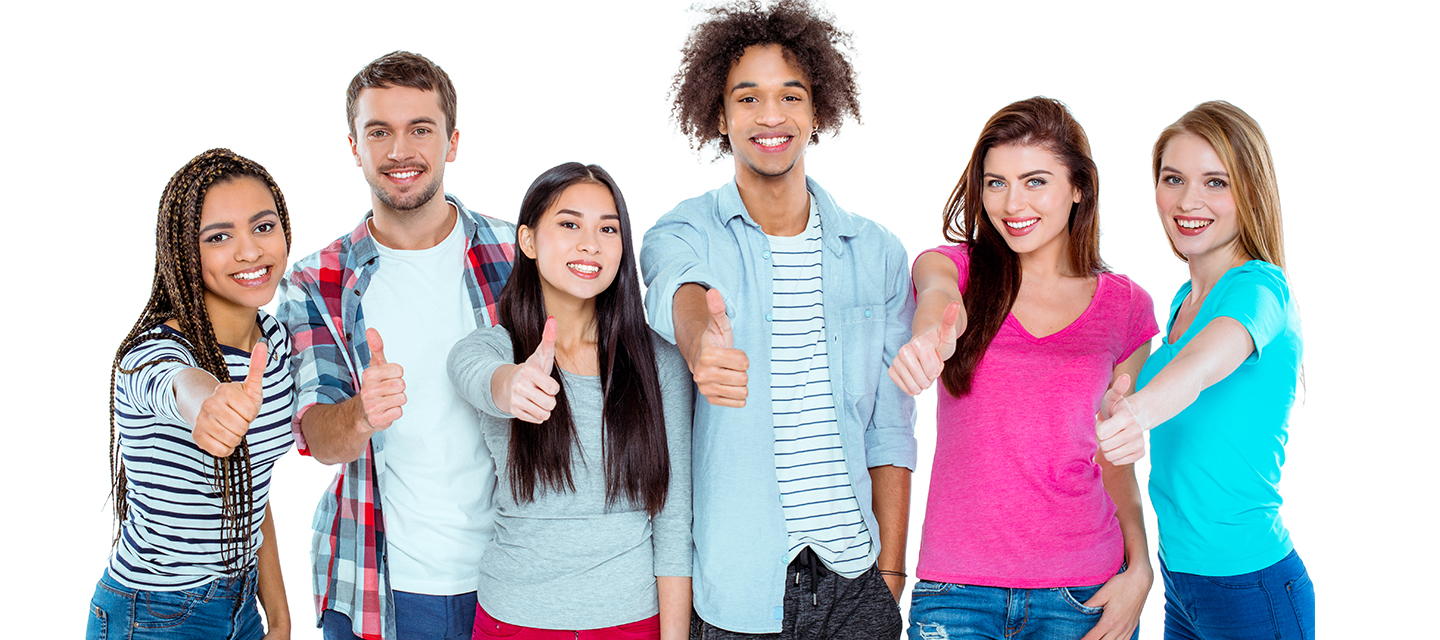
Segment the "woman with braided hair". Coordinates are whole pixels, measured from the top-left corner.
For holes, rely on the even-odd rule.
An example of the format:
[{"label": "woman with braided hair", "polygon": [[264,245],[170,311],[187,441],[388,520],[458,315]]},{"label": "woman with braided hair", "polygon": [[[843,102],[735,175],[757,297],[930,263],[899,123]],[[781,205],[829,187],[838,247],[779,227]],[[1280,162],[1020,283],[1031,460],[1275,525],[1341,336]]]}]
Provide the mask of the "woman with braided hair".
[{"label": "woman with braided hair", "polygon": [[[288,214],[279,187],[263,167],[228,150],[215,148],[192,159],[171,178],[161,198],[157,226],[156,262],[151,296],[136,324],[118,347],[111,372],[111,467],[118,528],[114,552],[92,600],[86,639],[129,638],[289,638],[290,621],[268,501],[272,465],[292,444],[293,383],[287,366],[291,340],[281,324],[258,308],[272,299],[287,263],[290,238]],[[254,603],[258,594],[270,631],[265,634]]]}]

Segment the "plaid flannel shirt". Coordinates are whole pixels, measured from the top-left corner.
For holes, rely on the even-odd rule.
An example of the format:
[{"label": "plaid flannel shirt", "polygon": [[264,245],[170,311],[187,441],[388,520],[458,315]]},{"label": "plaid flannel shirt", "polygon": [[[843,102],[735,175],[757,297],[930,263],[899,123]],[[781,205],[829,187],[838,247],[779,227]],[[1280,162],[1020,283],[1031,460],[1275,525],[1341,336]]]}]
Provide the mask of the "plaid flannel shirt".
[{"label": "plaid flannel shirt", "polygon": [[[378,266],[378,251],[367,225],[369,212],[355,230],[295,264],[281,285],[278,317],[290,331],[293,345],[291,365],[299,396],[292,426],[300,453],[310,454],[300,426],[303,417],[316,403],[337,404],[357,395],[362,372],[370,360],[361,298]],[[384,469],[384,431],[373,434],[364,454],[342,467],[320,501],[313,521],[312,572],[318,627],[321,614],[326,608],[349,616],[355,634],[367,640],[389,640],[396,637],[393,595],[390,588],[379,477]],[[469,212],[453,194],[444,196],[457,210],[470,244],[466,269],[473,277],[466,280],[479,327],[495,324],[498,297],[509,276],[514,256],[515,225]]]}]

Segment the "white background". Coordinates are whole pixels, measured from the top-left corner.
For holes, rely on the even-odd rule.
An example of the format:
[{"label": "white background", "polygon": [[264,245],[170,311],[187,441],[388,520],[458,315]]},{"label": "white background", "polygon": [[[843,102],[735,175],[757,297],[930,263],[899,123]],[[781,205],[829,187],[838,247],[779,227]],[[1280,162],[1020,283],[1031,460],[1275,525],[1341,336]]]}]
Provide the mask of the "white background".
[{"label": "white background", "polygon": [[[669,119],[667,93],[693,13],[672,2],[553,2],[497,7],[479,1],[439,7],[424,3],[208,3],[11,6],[3,10],[6,83],[0,102],[6,203],[3,390],[8,444],[0,454],[0,602],[6,637],[78,637],[114,531],[107,503],[107,383],[114,350],[141,310],[152,280],[155,207],[168,177],[193,155],[223,145],[266,165],[283,188],[293,217],[294,259],[351,230],[369,206],[369,192],[346,147],[343,94],[350,77],[369,61],[396,48],[419,52],[442,64],[458,86],[460,145],[445,186],[474,210],[513,221],[523,189],[543,170],[569,159],[604,165],[627,196],[637,235],[676,203],[729,181],[733,164],[691,151]],[[1435,219],[1435,82],[1434,11],[1418,2],[1093,4],[1067,2],[918,4],[845,0],[830,4],[842,27],[854,32],[864,119],[809,150],[806,169],[848,209],[878,220],[900,236],[911,255],[940,243],[940,211],[988,115],[1012,101],[1040,94],[1065,100],[1089,133],[1102,179],[1102,253],[1113,269],[1137,279],[1163,309],[1188,274],[1167,246],[1153,206],[1149,148],[1160,130],[1201,100],[1230,99],[1261,122],[1274,150],[1285,216],[1289,272],[1305,328],[1307,392],[1294,414],[1284,481],[1284,517],[1317,585],[1319,625],[1330,638],[1370,637],[1415,627],[1431,599],[1423,590],[1437,570],[1434,485],[1435,391],[1431,254]],[[292,453],[280,462],[273,497],[296,638],[313,638],[308,553],[311,514],[333,470]],[[915,566],[934,437],[933,391],[920,398],[921,465],[915,477],[909,552]],[[1158,578],[1141,627],[1145,638],[1160,638],[1163,593]]]}]

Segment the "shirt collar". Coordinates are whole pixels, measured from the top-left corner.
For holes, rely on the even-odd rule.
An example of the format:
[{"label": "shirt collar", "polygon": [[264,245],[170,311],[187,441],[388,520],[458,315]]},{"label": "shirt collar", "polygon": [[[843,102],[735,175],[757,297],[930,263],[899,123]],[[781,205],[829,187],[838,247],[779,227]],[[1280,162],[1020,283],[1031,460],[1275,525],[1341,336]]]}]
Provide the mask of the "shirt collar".
[{"label": "shirt collar", "polygon": [[[359,224],[350,235],[351,254],[357,265],[367,265],[372,263],[379,255],[377,244],[369,230],[368,222],[373,216],[373,209],[365,214]],[[478,231],[478,226],[460,200],[452,194],[444,193],[445,200],[456,208],[458,220],[463,226],[463,232],[467,239],[466,247],[474,246]]]},{"label": "shirt collar", "polygon": [[[807,189],[818,207],[822,222],[822,238],[827,247],[837,253],[843,253],[844,244],[841,238],[849,238],[858,235],[860,226],[858,218],[838,207],[831,196],[813,179],[807,176],[806,181]],[[723,225],[736,217],[742,218],[747,224],[758,229],[759,226],[748,213],[739,195],[737,183],[733,180],[720,189],[718,201],[718,214]]]}]

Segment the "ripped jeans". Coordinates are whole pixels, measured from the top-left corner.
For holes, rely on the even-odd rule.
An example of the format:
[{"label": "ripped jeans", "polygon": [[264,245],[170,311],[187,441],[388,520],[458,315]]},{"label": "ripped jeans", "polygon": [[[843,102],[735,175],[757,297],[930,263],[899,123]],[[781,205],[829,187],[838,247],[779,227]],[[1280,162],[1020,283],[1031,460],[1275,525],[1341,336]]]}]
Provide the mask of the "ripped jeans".
[{"label": "ripped jeans", "polygon": [[[913,588],[907,636],[909,640],[944,640],[961,639],[1028,640],[1080,639],[1100,620],[1103,609],[1082,605],[1104,585],[1028,589],[952,584],[921,580]],[[1131,638],[1139,638],[1138,627]]]}]

